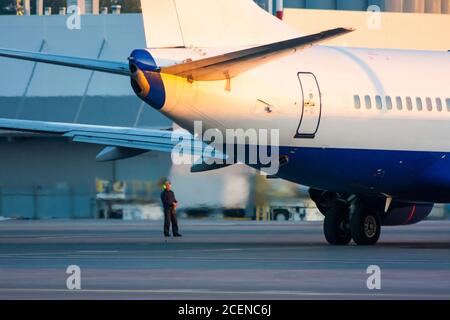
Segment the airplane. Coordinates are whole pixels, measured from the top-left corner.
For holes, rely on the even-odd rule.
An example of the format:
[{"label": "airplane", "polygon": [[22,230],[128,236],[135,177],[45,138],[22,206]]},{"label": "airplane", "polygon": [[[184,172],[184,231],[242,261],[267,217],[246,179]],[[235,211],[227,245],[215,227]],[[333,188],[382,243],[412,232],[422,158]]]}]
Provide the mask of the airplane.
[{"label": "airplane", "polygon": [[[111,61],[0,49],[0,56],[101,72],[129,77],[134,92],[151,107],[165,115],[191,134],[189,139],[195,140],[193,122],[201,120],[205,129],[225,130],[234,128],[279,129],[280,167],[275,177],[309,187],[310,196],[324,216],[324,235],[330,245],[348,245],[352,240],[358,245],[375,245],[380,238],[381,226],[408,225],[421,221],[429,215],[435,203],[450,203],[450,53],[444,52],[355,48],[329,46],[322,44],[333,37],[343,37],[354,29],[341,27],[305,36],[258,7],[252,0],[142,0],[143,17],[147,48],[134,50],[127,61]],[[170,132],[162,130],[100,126],[7,119],[0,119],[0,129],[64,135],[77,142],[92,143],[107,146],[97,158],[102,161],[124,159],[152,150],[170,152],[175,147]],[[191,169],[195,172],[222,168],[216,165],[211,168],[196,164]],[[218,150],[215,157],[227,157]],[[262,169],[259,164],[248,164],[257,169]],[[202,154],[202,148],[191,153]]]}]

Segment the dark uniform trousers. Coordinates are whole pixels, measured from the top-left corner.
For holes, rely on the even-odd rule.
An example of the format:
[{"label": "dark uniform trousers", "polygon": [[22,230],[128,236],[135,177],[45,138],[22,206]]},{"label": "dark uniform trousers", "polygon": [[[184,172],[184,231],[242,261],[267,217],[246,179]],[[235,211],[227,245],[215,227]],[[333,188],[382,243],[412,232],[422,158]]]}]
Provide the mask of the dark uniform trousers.
[{"label": "dark uniform trousers", "polygon": [[176,214],[176,207],[177,201],[174,192],[170,190],[164,190],[161,194],[161,200],[163,204],[164,212],[164,230],[165,236],[169,234],[170,226],[172,223],[172,230],[174,235],[178,235],[178,226]]},{"label": "dark uniform trousers", "polygon": [[172,231],[174,235],[178,234],[179,230],[178,229],[178,225],[176,213],[176,210],[174,206],[169,206],[171,207],[165,207],[164,210],[164,219],[165,217],[164,224],[164,232],[165,234],[169,234],[170,228],[171,223],[172,225]]}]

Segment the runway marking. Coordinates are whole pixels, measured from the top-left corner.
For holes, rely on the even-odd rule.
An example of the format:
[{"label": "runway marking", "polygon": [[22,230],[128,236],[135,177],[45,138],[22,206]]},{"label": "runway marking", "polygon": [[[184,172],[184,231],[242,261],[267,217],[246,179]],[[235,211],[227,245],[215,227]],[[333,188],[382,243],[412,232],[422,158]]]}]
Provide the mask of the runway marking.
[{"label": "runway marking", "polygon": [[199,251],[204,252],[214,252],[231,251],[242,251],[247,249],[243,248],[225,248],[223,249],[204,249]]},{"label": "runway marking", "polygon": [[365,264],[374,262],[381,263],[416,263],[439,264],[439,265],[446,264],[450,264],[450,262],[435,261],[427,260],[418,260],[414,261],[406,260],[382,260],[378,259],[364,260],[349,260],[345,259],[339,260],[320,260],[308,259],[286,258],[238,258],[234,257],[220,258],[191,257],[180,257],[176,256],[170,257],[166,257],[162,256],[158,257],[152,256],[154,257],[140,257],[146,259],[150,258],[157,259],[162,259],[166,258],[181,260],[187,260],[216,261],[256,261],[279,262],[287,262],[285,261],[294,262],[323,263],[338,263],[361,264]]},{"label": "runway marking", "polygon": [[29,257],[38,256],[36,257],[43,256],[49,256],[68,255],[74,253],[72,252],[56,252],[52,253],[46,252],[43,252],[39,253],[10,253],[0,254],[0,258],[21,257]]},{"label": "runway marking", "polygon": [[120,251],[116,250],[78,250],[75,252],[80,253],[117,253]]},{"label": "runway marking", "polygon": [[[81,258],[92,258],[84,254],[115,254],[120,252],[125,253],[119,256],[106,257],[106,258],[119,259],[131,258],[136,260],[164,260],[183,261],[187,260],[212,262],[219,261],[232,261],[255,262],[282,263],[287,262],[310,263],[330,263],[353,264],[382,263],[390,264],[407,263],[414,263],[434,265],[449,265],[450,261],[437,261],[433,259],[427,260],[403,260],[381,259],[374,258],[372,259],[313,259],[291,258],[288,257],[284,258],[257,257],[253,258],[247,257],[229,257],[223,258],[219,257],[187,256],[157,256],[153,255],[145,256],[141,252],[137,252],[136,255],[131,255],[127,252],[115,250],[76,250],[78,251],[47,253],[16,253],[0,254],[0,259],[7,258],[36,260],[37,259],[47,259],[60,258],[66,256]],[[202,250],[202,252],[217,252],[230,251],[230,252],[243,251],[240,249],[225,249],[217,250],[211,249],[211,251],[207,250]]]},{"label": "runway marking", "polygon": [[[162,255],[158,256],[152,255],[145,256],[142,252],[137,252],[136,255],[116,250],[76,250],[78,251],[49,253],[16,253],[0,254],[0,258],[7,258],[16,257],[20,258],[37,257],[41,258],[42,256],[57,257],[63,255],[73,255],[79,253],[116,253],[123,252],[124,254],[120,256],[112,256],[111,258],[123,259],[124,258],[149,259],[158,260],[165,259],[188,260],[215,261],[257,261],[280,262],[290,261],[293,262],[306,262],[317,263],[328,262],[333,263],[337,262],[342,263],[348,263],[355,264],[376,262],[385,263],[421,263],[444,264],[450,264],[450,261],[436,261],[435,259],[425,260],[405,260],[379,259],[375,258],[371,259],[311,259],[293,258],[285,257],[287,258],[255,257],[254,258],[248,257],[220,257],[188,256],[184,256]],[[202,252],[209,252],[214,251],[218,252],[223,251],[243,251],[239,249],[224,249],[222,250],[202,250]]]},{"label": "runway marking", "polygon": [[90,293],[98,293],[125,294],[129,293],[144,294],[196,294],[215,295],[219,294],[228,295],[260,295],[283,296],[322,296],[335,297],[349,296],[362,297],[395,297],[400,298],[404,297],[413,298],[433,298],[448,299],[450,295],[446,294],[441,295],[432,293],[428,294],[392,293],[351,292],[347,293],[343,292],[324,292],[302,291],[271,290],[253,291],[235,291],[219,290],[197,289],[88,289],[76,290],[40,288],[0,288],[0,292],[19,292],[23,293],[27,292],[54,293],[69,293],[73,294]]}]

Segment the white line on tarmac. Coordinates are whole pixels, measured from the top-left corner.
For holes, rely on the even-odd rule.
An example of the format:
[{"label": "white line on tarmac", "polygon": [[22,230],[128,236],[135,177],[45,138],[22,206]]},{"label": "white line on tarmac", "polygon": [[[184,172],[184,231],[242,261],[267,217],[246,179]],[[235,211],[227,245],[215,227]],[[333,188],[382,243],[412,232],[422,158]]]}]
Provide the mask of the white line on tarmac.
[{"label": "white line on tarmac", "polygon": [[75,252],[79,253],[117,253],[120,251],[116,250],[79,250]]},{"label": "white line on tarmac", "polygon": [[[340,259],[313,259],[291,258],[287,257],[283,258],[259,257],[229,257],[223,258],[195,256],[154,256],[131,255],[128,253],[124,253],[124,255],[113,257],[111,257],[120,260],[128,258],[136,260],[160,260],[158,261],[169,260],[184,261],[219,262],[223,261],[230,262],[234,262],[238,261],[245,262],[253,262],[282,263],[286,262],[309,263],[333,263],[353,265],[357,265],[371,263],[396,264],[413,263],[432,265],[449,265],[450,261],[420,260],[404,260],[382,259]],[[0,254],[0,259],[4,258],[27,259],[33,258],[42,259],[49,259],[65,257],[66,256],[82,258],[87,258],[87,256],[83,256],[83,254],[101,254],[118,253],[121,251],[109,250],[99,251],[93,250],[89,250],[81,251],[80,250],[72,252],[44,253]],[[239,249],[231,249],[229,250],[219,250],[222,251],[242,251]]]}]

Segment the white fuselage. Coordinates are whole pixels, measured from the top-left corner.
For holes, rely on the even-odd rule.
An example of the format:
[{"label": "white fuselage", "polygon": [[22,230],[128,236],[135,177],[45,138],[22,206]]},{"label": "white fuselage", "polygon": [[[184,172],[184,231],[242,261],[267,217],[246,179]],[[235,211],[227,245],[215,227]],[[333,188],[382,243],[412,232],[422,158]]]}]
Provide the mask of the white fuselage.
[{"label": "white fuselage", "polygon": [[[226,81],[206,81],[189,83],[186,79],[169,76],[163,76],[168,98],[162,112],[190,131],[194,120],[203,120],[204,127],[222,130],[226,128],[280,128],[280,145],[287,146],[385,150],[450,151],[450,127],[447,123],[450,117],[450,53],[392,50],[357,49],[317,46],[269,63],[231,79],[230,90],[226,90]],[[295,138],[303,112],[303,95],[298,73],[313,73],[319,85],[322,105],[319,126],[314,139],[301,139]],[[356,108],[354,95],[360,96],[360,109]],[[417,97],[422,100],[422,111],[417,108]],[[392,108],[388,107],[385,97],[391,97]],[[370,97],[371,109],[366,106],[366,96]],[[381,98],[381,110],[377,104],[377,95]],[[408,107],[408,97],[412,103],[412,111]],[[271,112],[265,112],[268,103],[271,107]],[[436,98],[442,103],[439,111]],[[398,98],[401,99],[402,110],[398,105]],[[427,106],[431,99],[431,111]]]},{"label": "white fuselage", "polygon": [[[198,81],[190,82],[180,77],[162,75],[166,92],[166,103],[160,111],[192,133],[194,121],[202,120],[204,129],[214,128],[223,132],[227,129],[279,129],[281,150],[292,159],[278,176],[298,183],[326,190],[386,194],[413,201],[450,202],[450,53],[394,50],[355,49],[336,47],[319,46],[296,52],[253,69],[227,81]],[[164,64],[164,59],[186,59],[192,56],[192,50],[181,49],[176,51],[167,50],[151,52],[160,63]],[[167,52],[177,53],[168,56]]]}]

